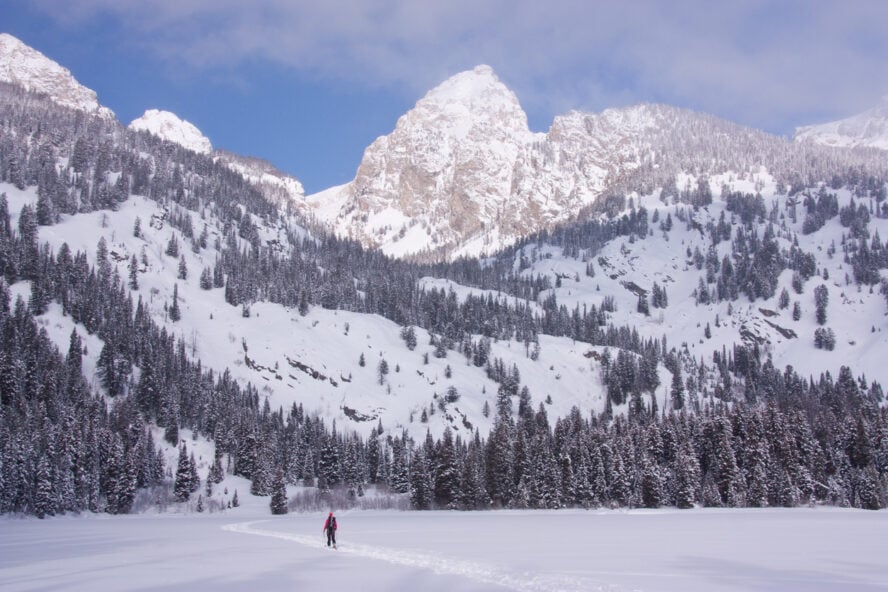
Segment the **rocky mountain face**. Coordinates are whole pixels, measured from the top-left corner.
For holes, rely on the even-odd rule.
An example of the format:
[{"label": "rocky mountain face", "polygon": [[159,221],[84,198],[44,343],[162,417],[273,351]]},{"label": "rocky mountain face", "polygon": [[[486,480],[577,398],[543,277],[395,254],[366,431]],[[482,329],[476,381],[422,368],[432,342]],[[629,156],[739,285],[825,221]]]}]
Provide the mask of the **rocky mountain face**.
[{"label": "rocky mountain face", "polygon": [[[517,97],[487,65],[457,74],[429,92],[399,119],[391,134],[379,138],[367,148],[352,182],[306,197],[301,182],[264,161],[216,149],[196,127],[171,113],[151,109],[129,125],[200,153],[209,154],[246,178],[275,203],[329,227],[338,235],[350,237],[393,256],[435,260],[489,254],[535,232],[572,220],[593,208],[609,208],[606,197],[650,193],[662,187],[668,196],[691,188],[675,187],[683,178],[731,173],[743,178],[765,169],[786,186],[805,178],[830,178],[850,166],[884,170],[888,165],[871,153],[844,150],[840,156],[833,147],[866,146],[888,149],[888,100],[868,112],[839,122],[799,129],[794,142],[703,114],[662,105],[641,105],[589,113],[575,111],[556,117],[547,133],[532,133]],[[113,113],[98,103],[95,92],[78,84],[69,71],[7,34],[0,35],[0,80],[48,95],[55,102],[113,119]]]},{"label": "rocky mountain face", "polygon": [[450,78],[418,101],[415,107],[399,119],[393,132],[376,140],[366,150],[353,182],[307,197],[312,212],[341,235],[351,237],[394,256],[414,256],[426,259],[447,259],[491,253],[531,233],[569,221],[610,193],[644,192],[673,182],[679,173],[714,174],[732,170],[743,175],[775,162],[803,163],[799,148],[787,140],[702,114],[663,105],[644,105],[608,110],[595,114],[575,111],[556,117],[547,133],[532,133],[517,98],[486,65]]},{"label": "rocky mountain face", "polygon": [[132,121],[128,127],[133,130],[140,131],[145,131],[166,140],[180,145],[197,153],[208,154],[213,150],[210,140],[195,126],[189,122],[182,119],[173,113],[155,109],[149,109],[140,117]]},{"label": "rocky mountain face", "polygon": [[800,127],[795,130],[794,139],[800,142],[811,142],[836,147],[864,147],[888,150],[888,95],[886,95],[877,106],[862,113],[840,120],[822,124]]},{"label": "rocky mountain face", "polygon": [[114,114],[111,110],[100,105],[95,92],[77,82],[69,70],[61,66],[38,51],[26,45],[16,38],[6,33],[0,33],[0,81],[20,86],[30,91],[46,95],[55,102],[63,106],[95,114],[107,118],[113,118]]},{"label": "rocky mountain face", "polygon": [[437,251],[461,247],[468,238],[479,238],[487,231],[509,232],[507,219],[515,212],[512,201],[516,164],[525,158],[528,147],[541,137],[530,132],[526,116],[513,92],[501,83],[489,67],[479,66],[473,70],[456,75],[428,93],[414,108],[399,119],[393,132],[376,140],[366,151],[352,183],[309,197],[310,202],[338,233],[355,238],[368,245],[381,247],[393,255],[405,255],[425,250]]}]

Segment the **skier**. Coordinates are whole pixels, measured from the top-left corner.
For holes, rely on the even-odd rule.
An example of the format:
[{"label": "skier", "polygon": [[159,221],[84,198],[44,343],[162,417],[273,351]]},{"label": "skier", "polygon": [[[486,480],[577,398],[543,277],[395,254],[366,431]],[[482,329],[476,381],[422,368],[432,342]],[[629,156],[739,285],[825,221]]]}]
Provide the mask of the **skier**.
[{"label": "skier", "polygon": [[330,547],[332,543],[333,549],[337,548],[335,535],[337,528],[337,524],[336,519],[333,513],[334,512],[330,512],[328,517],[324,525],[323,531],[326,532],[327,540],[327,546]]}]

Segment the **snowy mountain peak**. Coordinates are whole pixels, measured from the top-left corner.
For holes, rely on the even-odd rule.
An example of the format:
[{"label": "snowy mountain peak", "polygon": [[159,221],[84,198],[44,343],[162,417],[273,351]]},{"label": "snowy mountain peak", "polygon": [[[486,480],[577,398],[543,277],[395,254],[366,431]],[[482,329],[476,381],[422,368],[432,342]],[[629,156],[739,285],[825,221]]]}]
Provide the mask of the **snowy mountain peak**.
[{"label": "snowy mountain peak", "polygon": [[150,109],[129,124],[130,129],[138,131],[146,131],[163,139],[177,144],[185,148],[201,154],[209,154],[213,149],[210,140],[203,135],[198,128],[189,122],[168,111]]},{"label": "snowy mountain peak", "polygon": [[480,65],[473,69],[456,74],[433,89],[417,102],[415,108],[399,121],[395,133],[415,126],[436,128],[438,132],[446,134],[454,138],[463,139],[474,130],[476,136],[481,132],[495,131],[502,125],[502,137],[512,135],[524,136],[529,133],[526,116],[516,96],[496,75],[490,66]]},{"label": "snowy mountain peak", "polygon": [[840,120],[817,125],[806,126],[797,128],[793,138],[797,141],[807,141],[834,147],[867,147],[888,150],[888,95],[885,95],[875,107],[856,115]]},{"label": "snowy mountain peak", "polygon": [[30,91],[46,95],[52,100],[62,106],[96,114],[105,118],[113,118],[114,114],[111,110],[100,105],[95,92],[77,82],[70,71],[24,43],[12,35],[0,32],[0,81],[20,86]]},{"label": "snowy mountain peak", "polygon": [[511,108],[518,106],[518,99],[511,90],[501,82],[491,67],[486,65],[479,65],[473,69],[456,74],[428,92],[420,102],[459,103],[482,110],[489,110],[505,105]]},{"label": "snowy mountain peak", "polygon": [[[501,216],[512,190],[515,166],[535,137],[529,130],[526,116],[515,94],[501,82],[489,66],[480,66],[449,78],[420,99],[412,110],[400,117],[393,132],[378,139],[367,148],[354,180],[345,186],[309,198],[319,215],[332,223],[338,233],[356,238],[369,245],[378,246],[395,256],[429,252],[449,251],[470,238],[477,238]],[[476,252],[488,247],[479,243]]]}]

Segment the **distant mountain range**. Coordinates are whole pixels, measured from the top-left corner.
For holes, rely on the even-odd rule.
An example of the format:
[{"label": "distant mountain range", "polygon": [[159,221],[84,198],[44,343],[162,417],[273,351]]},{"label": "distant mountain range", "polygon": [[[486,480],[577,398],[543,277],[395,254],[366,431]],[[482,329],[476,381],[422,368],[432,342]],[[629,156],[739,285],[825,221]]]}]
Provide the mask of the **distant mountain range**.
[{"label": "distant mountain range", "polygon": [[[781,178],[798,169],[813,146],[888,148],[888,101],[859,115],[834,123],[798,128],[795,145],[785,139],[706,115],[663,105],[646,105],[606,110],[597,114],[573,112],[556,117],[548,133],[532,133],[516,96],[487,65],[455,75],[430,91],[399,119],[392,133],[377,139],[366,150],[352,182],[307,196],[298,180],[261,160],[213,150],[212,144],[195,126],[168,112],[151,109],[130,124],[130,128],[145,131],[200,153],[210,153],[242,175],[277,202],[285,203],[339,234],[394,256],[434,260],[491,253],[527,235],[575,219],[588,210],[603,207],[603,198],[612,193],[648,191],[682,173],[717,174],[732,171],[743,176],[764,169]],[[77,83],[69,71],[7,34],[0,36],[0,79],[46,94],[61,104],[113,118],[113,113],[98,103],[94,92]]]}]

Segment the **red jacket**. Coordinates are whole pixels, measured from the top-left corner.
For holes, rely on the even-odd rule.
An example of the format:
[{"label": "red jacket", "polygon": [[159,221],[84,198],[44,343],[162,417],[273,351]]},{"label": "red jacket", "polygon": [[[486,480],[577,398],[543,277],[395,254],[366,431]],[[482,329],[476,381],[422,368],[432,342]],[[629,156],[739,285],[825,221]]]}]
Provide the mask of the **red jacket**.
[{"label": "red jacket", "polygon": [[323,531],[325,532],[327,531],[329,526],[330,526],[330,521],[332,518],[333,524],[332,522],[332,527],[334,531],[337,530],[338,526],[335,517],[328,517],[324,524]]}]

